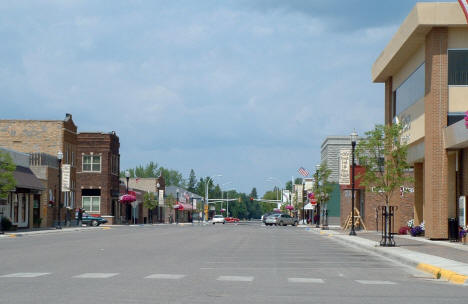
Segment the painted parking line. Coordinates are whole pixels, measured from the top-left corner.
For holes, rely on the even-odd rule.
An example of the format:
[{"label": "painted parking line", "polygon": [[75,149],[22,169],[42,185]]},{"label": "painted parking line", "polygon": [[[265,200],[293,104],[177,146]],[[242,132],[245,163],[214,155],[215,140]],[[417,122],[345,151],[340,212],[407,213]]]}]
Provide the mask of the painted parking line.
[{"label": "painted parking line", "polygon": [[98,279],[103,278],[108,278],[113,277],[118,275],[120,273],[85,273],[72,277],[75,278],[94,278]]},{"label": "painted parking line", "polygon": [[167,279],[174,280],[181,279],[187,276],[183,274],[152,274],[144,278],[151,279]]},{"label": "painted parking line", "polygon": [[288,282],[291,283],[318,283],[323,284],[324,282],[324,280],[323,279],[315,278],[288,278]]},{"label": "painted parking line", "polygon": [[387,281],[371,280],[357,280],[355,281],[361,284],[368,285],[396,285],[397,283],[391,281]]},{"label": "painted parking line", "polygon": [[219,281],[229,281],[246,282],[252,282],[254,278],[255,277],[249,276],[220,276],[216,279]]},{"label": "painted parking line", "polygon": [[13,274],[9,274],[0,276],[0,277],[5,278],[34,278],[47,275],[51,274],[49,273],[11,273]]}]

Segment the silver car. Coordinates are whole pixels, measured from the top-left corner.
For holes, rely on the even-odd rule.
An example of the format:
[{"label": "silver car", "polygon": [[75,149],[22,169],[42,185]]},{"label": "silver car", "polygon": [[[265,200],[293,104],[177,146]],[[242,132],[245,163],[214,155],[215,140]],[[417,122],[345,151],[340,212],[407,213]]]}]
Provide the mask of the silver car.
[{"label": "silver car", "polygon": [[277,225],[277,223],[276,219],[280,216],[282,215],[280,213],[276,213],[271,215],[270,215],[266,217],[267,218],[263,221],[265,221],[265,225],[269,226],[273,225]]},{"label": "silver car", "polygon": [[295,226],[298,224],[298,220],[295,218],[287,214],[281,214],[277,217],[276,218],[276,224],[280,226],[285,226],[290,225]]}]

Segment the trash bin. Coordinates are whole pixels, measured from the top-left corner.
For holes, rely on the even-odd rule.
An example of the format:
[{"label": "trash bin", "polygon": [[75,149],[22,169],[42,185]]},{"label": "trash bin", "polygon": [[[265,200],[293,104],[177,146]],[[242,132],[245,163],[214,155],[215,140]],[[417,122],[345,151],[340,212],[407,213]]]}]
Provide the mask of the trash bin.
[{"label": "trash bin", "polygon": [[448,224],[449,240],[453,242],[457,242],[459,239],[458,224],[458,220],[455,218],[449,218],[448,220]]}]

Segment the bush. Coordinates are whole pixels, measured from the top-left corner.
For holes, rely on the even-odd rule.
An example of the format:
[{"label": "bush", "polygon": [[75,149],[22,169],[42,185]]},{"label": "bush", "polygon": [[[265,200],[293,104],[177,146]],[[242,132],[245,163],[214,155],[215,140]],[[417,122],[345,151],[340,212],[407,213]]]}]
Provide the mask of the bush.
[{"label": "bush", "polygon": [[411,229],[409,227],[405,226],[404,226],[400,228],[398,232],[399,235],[405,235],[409,233],[407,232]]},{"label": "bush", "polygon": [[12,223],[9,218],[5,217],[2,217],[0,224],[2,228],[1,230],[7,231],[11,229],[12,225]]}]

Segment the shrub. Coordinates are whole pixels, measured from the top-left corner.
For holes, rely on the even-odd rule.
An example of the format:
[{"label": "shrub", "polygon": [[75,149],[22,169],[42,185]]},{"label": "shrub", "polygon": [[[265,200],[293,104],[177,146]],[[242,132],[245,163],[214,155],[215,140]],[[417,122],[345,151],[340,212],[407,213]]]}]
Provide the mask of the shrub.
[{"label": "shrub", "polygon": [[11,229],[12,225],[12,223],[10,219],[6,217],[2,217],[0,224],[2,228],[2,230],[7,231]]},{"label": "shrub", "polygon": [[407,232],[411,229],[410,228],[406,226],[403,226],[399,229],[398,234],[401,235],[405,235],[409,233]]}]

